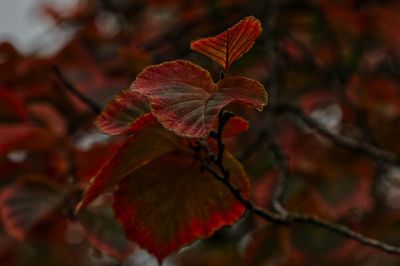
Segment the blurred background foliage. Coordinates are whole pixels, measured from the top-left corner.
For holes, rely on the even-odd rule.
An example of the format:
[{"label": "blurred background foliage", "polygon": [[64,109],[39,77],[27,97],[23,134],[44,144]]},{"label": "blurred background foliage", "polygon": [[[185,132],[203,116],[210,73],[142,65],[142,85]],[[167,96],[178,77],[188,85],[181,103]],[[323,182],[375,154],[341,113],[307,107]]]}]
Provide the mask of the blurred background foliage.
[{"label": "blurred background foliage", "polygon": [[[365,234],[400,246],[400,168],[381,160],[375,160],[338,146],[321,137],[294,116],[270,111],[281,102],[290,102],[299,106],[307,114],[333,132],[369,143],[394,153],[400,150],[399,128],[400,124],[400,1],[316,0],[312,1],[288,0],[249,1],[245,0],[194,1],[160,0],[82,0],[64,10],[48,4],[41,6],[41,13],[55,29],[68,35],[62,45],[50,54],[45,52],[21,53],[9,42],[0,42],[0,265],[156,265],[156,260],[139,247],[125,239],[120,226],[113,218],[109,195],[104,195],[79,216],[73,218],[71,213],[89,179],[120,145],[120,140],[104,136],[92,125],[96,114],[67,90],[54,73],[53,67],[58,66],[77,89],[102,106],[121,90],[126,89],[140,71],[148,65],[181,58],[188,59],[210,70],[216,80],[221,68],[203,56],[188,49],[191,40],[221,32],[244,17],[252,15],[261,20],[264,30],[252,50],[232,66],[231,72],[259,80],[265,85],[270,96],[270,105],[261,115],[234,106],[234,111],[250,121],[249,131],[229,141],[228,146],[244,164],[252,183],[252,197],[260,205],[268,208],[279,175],[278,162],[271,152],[271,142],[279,145],[287,157],[290,174],[284,204],[289,210],[305,212],[346,224]],[[209,239],[199,241],[168,258],[163,265],[400,265],[400,257],[375,250],[333,233],[308,225],[298,225],[288,228],[267,224],[248,213],[242,220],[231,228],[221,230]]]}]

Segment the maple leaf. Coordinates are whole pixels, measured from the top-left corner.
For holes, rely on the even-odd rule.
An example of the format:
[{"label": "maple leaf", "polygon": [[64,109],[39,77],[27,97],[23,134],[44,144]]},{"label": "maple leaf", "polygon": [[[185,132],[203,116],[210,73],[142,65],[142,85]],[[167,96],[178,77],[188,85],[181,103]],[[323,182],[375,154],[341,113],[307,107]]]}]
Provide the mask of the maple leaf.
[{"label": "maple leaf", "polygon": [[[215,231],[224,226],[230,225],[236,221],[243,215],[245,208],[224,185],[209,173],[200,171],[200,162],[194,158],[194,154],[182,151],[169,153],[140,168],[120,181],[118,188],[114,195],[114,206],[115,214],[122,223],[129,238],[156,256],[160,261],[172,252],[189,243],[200,238],[210,237]],[[230,171],[230,181],[238,187],[246,198],[249,192],[249,185],[248,180],[240,163],[230,154],[226,153],[224,163]]]},{"label": "maple leaf", "polygon": [[208,71],[186,60],[176,60],[157,65],[148,67],[140,73],[132,84],[131,89],[147,96],[151,106],[152,113],[166,129],[170,130],[183,137],[205,137],[211,130],[216,120],[221,109],[231,103],[236,102],[253,107],[260,111],[267,102],[267,94],[262,84],[257,81],[237,76],[229,76],[217,83],[214,83]]},{"label": "maple leaf", "polygon": [[134,126],[135,123],[141,116],[150,112],[150,108],[147,101],[146,97],[134,91],[130,90],[124,90],[113,99],[110,101],[96,120],[96,124],[102,132],[111,135],[117,135],[126,132],[129,128]]},{"label": "maple leaf", "polygon": [[191,49],[210,57],[211,59],[224,67],[224,69],[228,69],[233,62],[241,57],[250,50],[256,40],[262,32],[262,27],[260,21],[252,16],[250,16],[243,19],[233,26],[225,31],[215,36],[196,40],[191,42]]}]

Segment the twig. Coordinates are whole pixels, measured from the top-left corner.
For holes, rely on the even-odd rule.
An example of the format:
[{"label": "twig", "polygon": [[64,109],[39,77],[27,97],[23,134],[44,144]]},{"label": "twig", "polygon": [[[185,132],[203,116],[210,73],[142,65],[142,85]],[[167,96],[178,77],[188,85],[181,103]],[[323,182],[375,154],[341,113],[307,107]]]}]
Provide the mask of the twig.
[{"label": "twig", "polygon": [[278,181],[273,194],[271,203],[274,210],[279,213],[283,215],[287,215],[287,211],[285,209],[282,205],[284,198],[285,193],[287,189],[288,183],[289,171],[288,162],[286,157],[278,143],[277,144],[274,140],[270,140],[270,147],[275,157],[279,170]]},{"label": "twig", "polygon": [[330,131],[318,122],[307,115],[298,107],[292,104],[288,103],[283,103],[275,106],[274,111],[279,113],[280,112],[286,112],[296,116],[300,119],[309,127],[317,131],[321,135],[325,137],[331,141],[335,144],[339,146],[350,150],[356,152],[363,154],[377,160],[382,160],[385,162],[400,165],[400,163],[396,155],[390,152],[386,151],[364,142],[356,140],[352,138],[334,133]]},{"label": "twig", "polygon": [[[295,213],[287,212],[283,214],[271,212],[256,205],[250,200],[246,198],[236,186],[229,180],[229,171],[225,167],[222,160],[218,160],[218,156],[213,162],[219,168],[221,173],[219,173],[208,163],[207,163],[199,157],[203,169],[211,174],[228,188],[235,197],[247,210],[268,221],[278,225],[290,226],[296,223],[302,223],[314,225],[340,234],[365,245],[376,248],[387,253],[400,254],[400,248],[363,235],[353,230],[346,226],[342,225],[314,216],[301,213]],[[218,132],[213,136],[217,138],[218,148],[217,154],[221,154],[219,148],[223,147],[222,138],[222,131],[226,121],[223,114],[219,116],[221,126],[218,127]],[[209,150],[206,146],[205,150]]]},{"label": "twig", "polygon": [[245,197],[241,192],[239,188],[238,188],[225,176],[218,174],[210,165],[199,159],[201,163],[203,168],[226,186],[241,204],[248,210],[252,212],[258,216],[268,221],[272,222],[276,224],[284,224],[289,222],[279,215],[264,209],[257,206],[251,201],[245,198]]},{"label": "twig", "polygon": [[52,69],[53,71],[56,76],[61,82],[67,90],[77,97],[91,109],[95,114],[99,115],[101,112],[101,108],[94,102],[89,98],[83,94],[78,90],[76,88],[72,83],[68,81],[59,67],[53,64]]},{"label": "twig", "polygon": [[366,236],[349,228],[346,226],[335,223],[318,217],[300,213],[290,213],[287,217],[289,224],[300,223],[311,224],[323,228],[330,230],[330,231],[338,233],[346,237],[348,237],[365,245],[373,247],[388,253],[400,254],[400,247],[394,246],[380,241]]},{"label": "twig", "polygon": [[324,228],[350,238],[361,243],[381,250],[390,253],[400,254],[400,247],[393,246],[375,239],[363,235],[347,227],[318,217],[300,213],[287,213],[284,215],[276,214],[259,207],[249,200],[245,198],[237,187],[224,177],[220,175],[208,165],[203,165],[205,169],[221,182],[229,189],[239,202],[240,202],[245,206],[247,210],[264,219],[275,224],[288,226],[297,223],[302,223],[311,224],[319,227]]}]

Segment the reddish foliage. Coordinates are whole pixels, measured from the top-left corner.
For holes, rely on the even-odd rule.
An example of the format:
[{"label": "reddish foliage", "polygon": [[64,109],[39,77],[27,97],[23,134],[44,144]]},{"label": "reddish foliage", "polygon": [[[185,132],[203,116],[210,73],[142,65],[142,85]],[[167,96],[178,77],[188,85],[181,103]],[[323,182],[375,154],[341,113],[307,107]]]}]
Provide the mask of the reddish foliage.
[{"label": "reddish foliage", "polygon": [[[128,237],[151,252],[161,261],[165,257],[182,246],[200,238],[208,237],[223,226],[230,225],[239,219],[245,210],[243,205],[237,201],[228,189],[211,175],[200,172],[200,164],[192,158],[193,154],[179,153],[166,154],[134,172],[121,181],[115,195],[114,208],[117,216],[123,224],[127,233]],[[227,154],[225,161],[231,172],[231,181],[247,196],[249,192],[249,187],[247,178],[241,166],[231,155]]]},{"label": "reddish foliage", "polygon": [[205,70],[188,61],[181,60],[177,60],[146,68],[143,72],[139,74],[131,87],[131,89],[149,97],[150,102],[153,115],[157,117],[160,122],[165,128],[173,131],[180,136],[189,137],[205,137],[211,130],[217,119],[219,111],[230,103],[237,102],[262,110],[267,101],[266,93],[262,84],[256,81],[242,77],[228,77],[215,84],[212,80],[209,73]]},{"label": "reddish foliage", "polygon": [[[175,265],[395,265],[399,259],[311,225],[278,226],[268,225],[250,214],[230,229],[220,229],[235,223],[243,216],[244,208],[223,185],[208,172],[203,164],[209,164],[219,173],[217,152],[221,148],[216,138],[219,124],[218,113],[228,109],[238,115],[227,122],[222,133],[225,165],[231,179],[248,199],[251,189],[255,202],[270,210],[286,166],[288,180],[282,203],[289,212],[296,211],[317,215],[342,223],[366,235],[396,244],[400,234],[398,229],[399,173],[396,165],[386,161],[368,158],[359,150],[339,145],[308,125],[298,114],[277,112],[283,103],[296,105],[308,116],[335,135],[345,137],[389,151],[396,157],[400,148],[398,134],[400,113],[399,74],[399,4],[395,1],[255,1],[239,0],[209,1],[98,1],[82,0],[69,10],[60,10],[48,5],[41,10],[69,39],[59,51],[45,58],[35,55],[24,55],[7,42],[0,44],[0,265],[101,265],[137,260],[135,243],[153,253],[160,260],[176,252],[169,260]],[[52,72],[53,65],[58,65],[68,82],[96,105],[105,106],[99,116]],[[265,39],[256,42],[262,31],[261,24],[266,26]],[[177,252],[180,248],[199,239],[203,241]],[[211,32],[223,32],[214,36],[195,40],[199,36],[206,36]],[[259,113],[267,103],[266,89],[270,96],[270,105]],[[255,45],[256,50],[244,56]],[[241,159],[242,166],[231,153]]]},{"label": "reddish foliage", "polygon": [[256,40],[262,32],[262,27],[260,21],[251,16],[243,19],[233,26],[225,31],[215,36],[201,39],[191,42],[191,49],[210,57],[211,59],[224,67],[224,69],[229,69],[230,65],[250,50]]},{"label": "reddish foliage", "polygon": [[96,121],[96,124],[102,132],[111,135],[117,135],[122,133],[126,131],[135,124],[138,118],[147,113],[150,112],[146,97],[140,94],[135,91],[122,91],[122,92],[111,101],[110,101]]}]

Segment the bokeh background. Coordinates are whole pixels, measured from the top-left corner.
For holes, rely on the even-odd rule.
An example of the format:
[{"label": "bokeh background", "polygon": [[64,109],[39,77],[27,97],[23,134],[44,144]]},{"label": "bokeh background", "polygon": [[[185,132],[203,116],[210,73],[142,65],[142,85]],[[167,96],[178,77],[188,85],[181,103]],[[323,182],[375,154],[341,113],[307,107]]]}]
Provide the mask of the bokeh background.
[{"label": "bokeh background", "polygon": [[[395,0],[313,0],[272,0],[258,1],[238,0],[200,1],[154,0],[46,0],[0,0],[0,265],[157,265],[156,259],[126,239],[110,208],[110,195],[101,196],[84,214],[74,218],[71,213],[89,179],[118,147],[120,141],[101,134],[92,123],[96,116],[89,107],[69,92],[54,73],[54,65],[59,68],[70,83],[100,106],[105,104],[122,89],[126,89],[145,66],[175,59],[188,59],[210,70],[215,79],[219,78],[220,67],[205,57],[190,50],[190,40],[219,33],[246,16],[252,15],[261,20],[264,30],[251,51],[232,66],[231,72],[258,80],[264,84],[270,96],[270,104],[261,115],[235,106],[234,111],[250,121],[249,131],[229,141],[228,147],[244,164],[252,184],[252,197],[259,205],[268,208],[277,182],[282,161],[274,155],[271,143],[278,145],[285,155],[289,172],[288,186],[283,204],[288,210],[309,213],[347,225],[369,236],[400,246],[400,167],[382,160],[371,158],[338,146],[317,134],[295,115],[276,113],[274,108],[283,102],[294,104],[330,131],[376,146],[396,154],[400,149],[400,2]],[[400,265],[400,256],[387,254],[311,225],[298,225],[287,228],[268,224],[248,214],[233,227],[219,231],[209,239],[198,241],[168,258],[164,265]]]}]

